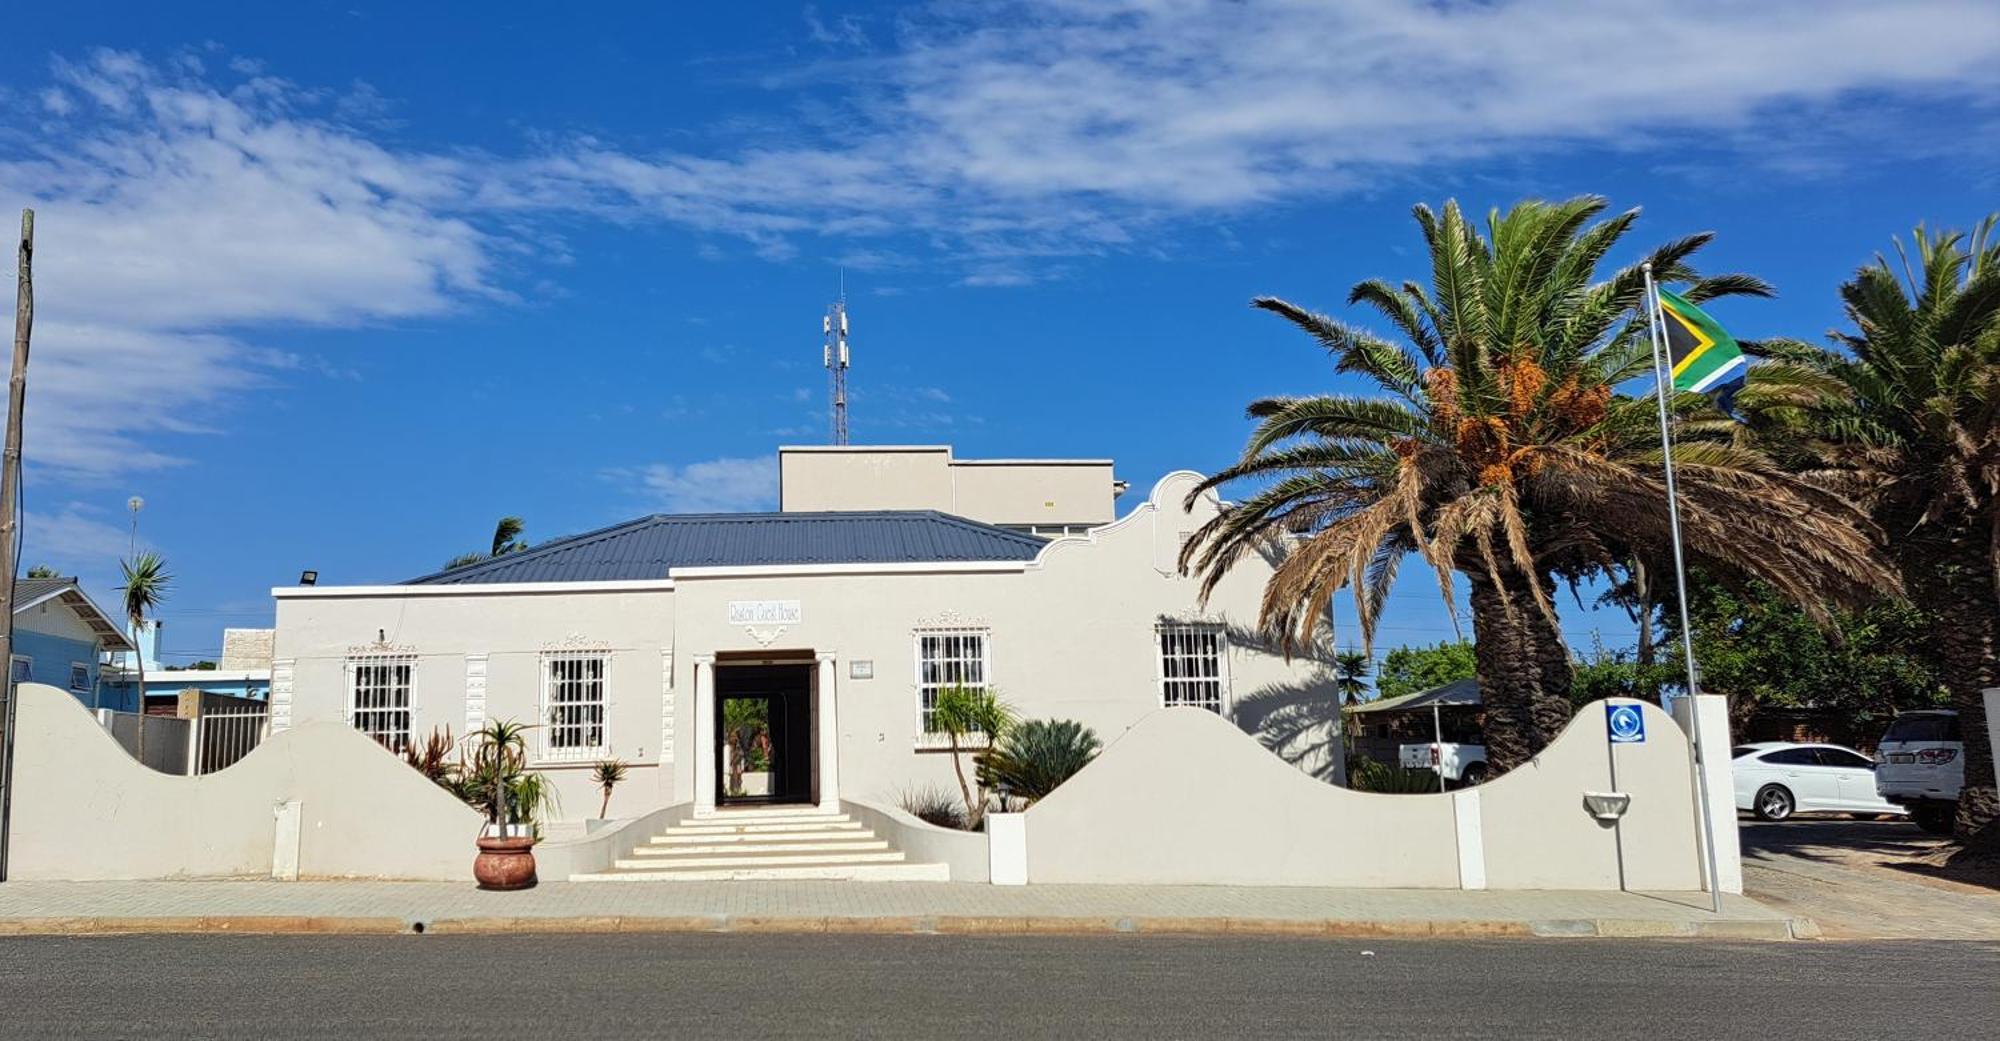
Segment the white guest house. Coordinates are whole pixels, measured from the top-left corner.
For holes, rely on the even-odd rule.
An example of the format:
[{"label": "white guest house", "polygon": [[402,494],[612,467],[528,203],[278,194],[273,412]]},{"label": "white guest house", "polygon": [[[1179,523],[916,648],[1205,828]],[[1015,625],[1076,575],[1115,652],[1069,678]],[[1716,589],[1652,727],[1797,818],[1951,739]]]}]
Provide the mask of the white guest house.
[{"label": "white guest house", "polygon": [[[320,720],[344,721],[396,749],[446,727],[458,736],[494,717],[529,722],[532,763],[556,781],[562,819],[589,817],[599,808],[588,774],[593,763],[613,757],[631,765],[611,812],[624,817],[691,800],[699,811],[731,805],[721,724],[728,701],[760,701],[769,727],[767,802],[831,805],[841,795],[891,803],[916,786],[953,785],[949,756],[928,715],[938,689],[956,683],[992,688],[1024,718],[1075,718],[1110,743],[1145,714],[1167,706],[1217,712],[1264,737],[1283,756],[1318,774],[1339,776],[1337,737],[1268,721],[1332,702],[1331,681],[1318,663],[1281,658],[1249,635],[1270,563],[1254,559],[1236,568],[1204,608],[1176,563],[1182,543],[1219,508],[1211,496],[1183,506],[1199,475],[1171,473],[1117,517],[1123,485],[1107,460],[958,460],[944,447],[781,448],[779,512],[649,516],[394,585],[279,587],[270,701],[274,729]],[[1160,771],[1195,769],[1198,763],[1159,763]]]}]

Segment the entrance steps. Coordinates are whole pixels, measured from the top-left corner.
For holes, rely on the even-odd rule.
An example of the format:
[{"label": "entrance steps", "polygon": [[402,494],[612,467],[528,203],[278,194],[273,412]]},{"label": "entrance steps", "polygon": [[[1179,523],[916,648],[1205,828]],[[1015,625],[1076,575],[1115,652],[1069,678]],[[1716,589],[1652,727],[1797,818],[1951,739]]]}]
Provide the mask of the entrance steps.
[{"label": "entrance steps", "polygon": [[904,853],[846,814],[809,807],[724,810],[683,820],[615,862],[610,871],[572,876],[572,881],[857,880],[886,881],[948,881],[948,865],[909,862]]}]

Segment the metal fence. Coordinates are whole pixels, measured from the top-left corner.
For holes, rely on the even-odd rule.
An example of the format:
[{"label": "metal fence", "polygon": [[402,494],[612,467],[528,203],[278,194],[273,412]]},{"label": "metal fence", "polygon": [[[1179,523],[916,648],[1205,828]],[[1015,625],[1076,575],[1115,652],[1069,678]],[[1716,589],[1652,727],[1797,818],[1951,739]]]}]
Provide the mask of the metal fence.
[{"label": "metal fence", "polygon": [[268,733],[269,707],[260,703],[216,707],[190,719],[155,715],[142,717],[137,714],[100,709],[97,714],[100,723],[134,759],[139,759],[139,729],[145,727],[145,765],[163,773],[182,776],[209,774],[229,767],[257,747]]},{"label": "metal fence", "polygon": [[268,732],[269,708],[260,704],[207,711],[194,719],[193,754],[194,775],[212,773],[232,765],[258,746]]}]

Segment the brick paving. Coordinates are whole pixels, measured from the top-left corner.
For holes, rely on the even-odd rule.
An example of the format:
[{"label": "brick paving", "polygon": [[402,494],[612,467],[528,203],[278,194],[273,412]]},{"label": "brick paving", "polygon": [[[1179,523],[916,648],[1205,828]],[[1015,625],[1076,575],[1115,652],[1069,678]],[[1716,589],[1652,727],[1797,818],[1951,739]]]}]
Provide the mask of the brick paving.
[{"label": "brick paving", "polygon": [[415,931],[505,931],[726,930],[932,932],[981,931],[1258,932],[1425,935],[1720,935],[1771,938],[1810,934],[1810,928],[1749,899],[1729,896],[1719,919],[1700,893],[1492,892],[1171,886],[997,886],[961,883],[818,882],[547,883],[520,893],[488,893],[468,884],[361,881],[190,880],[186,881],[72,882],[14,881],[0,885],[0,933],[156,931]]}]

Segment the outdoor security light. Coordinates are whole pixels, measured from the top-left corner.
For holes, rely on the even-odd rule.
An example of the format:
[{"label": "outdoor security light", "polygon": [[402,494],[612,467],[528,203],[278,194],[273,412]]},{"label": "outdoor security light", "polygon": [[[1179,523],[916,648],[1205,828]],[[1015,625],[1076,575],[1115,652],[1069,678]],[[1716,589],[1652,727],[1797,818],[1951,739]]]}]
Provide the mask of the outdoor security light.
[{"label": "outdoor security light", "polygon": [[312,586],[316,585],[318,574],[317,570],[305,570],[300,573],[299,584],[303,586]]},{"label": "outdoor security light", "polygon": [[1585,806],[1596,819],[1603,822],[1614,822],[1622,818],[1630,806],[1631,796],[1626,793],[1612,792],[1608,793],[1594,792],[1585,792],[1584,797]]}]

